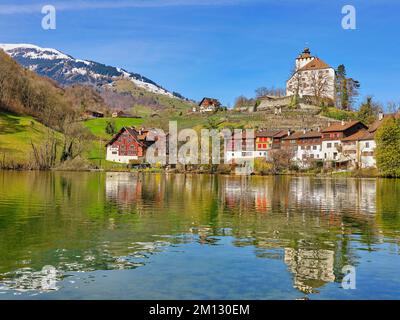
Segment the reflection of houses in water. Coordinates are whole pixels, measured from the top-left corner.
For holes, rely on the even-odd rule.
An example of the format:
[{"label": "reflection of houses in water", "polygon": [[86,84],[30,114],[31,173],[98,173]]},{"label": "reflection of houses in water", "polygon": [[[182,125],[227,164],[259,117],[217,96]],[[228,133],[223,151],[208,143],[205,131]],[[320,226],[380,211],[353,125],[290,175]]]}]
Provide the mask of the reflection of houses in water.
[{"label": "reflection of houses in water", "polygon": [[227,208],[232,209],[247,209],[254,208],[255,198],[257,190],[252,189],[249,182],[249,178],[245,177],[241,177],[237,178],[224,178],[221,180],[222,184],[221,193],[222,191],[222,198],[224,201]]},{"label": "reflection of houses in water", "polygon": [[270,209],[273,196],[273,188],[269,180],[264,179],[259,181],[261,182],[256,184],[252,178],[244,177],[230,177],[228,178],[224,177],[221,181],[222,188],[221,189],[223,201],[227,208],[232,209],[243,209],[254,210],[259,213],[265,213]]},{"label": "reflection of houses in water", "polygon": [[120,205],[127,205],[135,203],[139,200],[141,200],[142,194],[142,183],[138,176],[125,173],[107,173],[106,178],[106,195],[109,200],[114,200]]},{"label": "reflection of houses in water", "polygon": [[290,191],[294,203],[301,205],[302,207],[307,206],[321,209],[319,211],[339,213],[342,211],[348,211],[358,213],[374,213],[376,209],[376,180],[372,179],[293,179],[291,182]]},{"label": "reflection of houses in water", "polygon": [[294,276],[294,287],[305,293],[313,293],[315,289],[323,286],[327,283],[335,281],[334,268],[334,251],[319,249],[301,249],[285,248],[285,254],[284,261],[288,266],[290,271]]}]

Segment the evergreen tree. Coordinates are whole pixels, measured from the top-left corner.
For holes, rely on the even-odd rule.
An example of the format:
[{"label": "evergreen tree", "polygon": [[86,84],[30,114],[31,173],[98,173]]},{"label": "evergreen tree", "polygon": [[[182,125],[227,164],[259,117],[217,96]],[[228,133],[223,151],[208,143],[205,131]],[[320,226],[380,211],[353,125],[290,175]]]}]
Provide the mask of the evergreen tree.
[{"label": "evergreen tree", "polygon": [[116,133],[116,129],[115,124],[113,121],[107,121],[106,128],[105,127],[105,132],[110,135],[112,135]]},{"label": "evergreen tree", "polygon": [[360,83],[356,80],[347,77],[346,67],[342,64],[343,65],[339,65],[336,71],[336,85],[337,99],[336,103],[339,108],[345,110],[351,110],[353,104],[355,99],[358,95],[358,90],[360,87]]},{"label": "evergreen tree", "polygon": [[372,97],[371,96],[367,97],[365,102],[362,103],[357,114],[357,119],[367,125],[372,123],[376,118],[377,115],[381,109],[380,105],[374,102]]}]

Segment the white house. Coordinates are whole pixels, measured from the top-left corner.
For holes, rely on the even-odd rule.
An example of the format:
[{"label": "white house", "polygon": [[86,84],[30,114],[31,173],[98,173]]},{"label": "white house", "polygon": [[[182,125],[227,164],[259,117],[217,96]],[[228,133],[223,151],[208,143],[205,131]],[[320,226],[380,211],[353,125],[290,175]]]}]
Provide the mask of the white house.
[{"label": "white house", "polygon": [[137,130],[132,127],[124,127],[107,143],[106,148],[106,160],[112,162],[125,163],[127,164],[134,160],[139,160],[144,158],[147,148],[155,141],[148,141],[147,136],[149,130]]},{"label": "white house", "polygon": [[362,168],[372,168],[376,167],[375,148],[376,150],[375,134],[370,132],[369,132],[362,137],[361,137],[359,141],[360,157],[360,164]]},{"label": "white house", "polygon": [[367,128],[364,124],[359,121],[353,121],[347,122],[343,121],[340,123],[330,125],[326,128],[321,131],[322,135],[322,139],[321,150],[323,160],[327,161],[344,162],[352,161],[355,160],[351,157],[346,157],[344,153],[342,152],[343,150],[342,140],[351,136],[361,130],[367,130]]},{"label": "white house", "polygon": [[322,148],[321,143],[322,135],[320,131],[304,131],[298,138],[298,144],[296,156],[296,160],[299,165],[303,167],[308,167],[311,162],[315,161],[322,160],[323,156],[322,155]]},{"label": "white house", "polygon": [[287,81],[286,90],[287,96],[293,96],[297,95],[300,97],[308,96],[322,98],[327,98],[335,102],[335,81],[336,75],[335,70],[326,63],[317,57],[312,56],[309,49],[305,48],[303,52],[297,57],[295,64],[295,70],[291,78]]}]

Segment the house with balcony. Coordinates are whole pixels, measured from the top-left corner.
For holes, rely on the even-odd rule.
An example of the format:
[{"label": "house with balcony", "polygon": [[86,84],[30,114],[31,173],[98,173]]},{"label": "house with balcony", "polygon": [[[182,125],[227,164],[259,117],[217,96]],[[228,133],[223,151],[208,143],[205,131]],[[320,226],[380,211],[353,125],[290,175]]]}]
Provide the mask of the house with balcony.
[{"label": "house with balcony", "polygon": [[107,150],[106,153],[106,160],[108,161],[128,164],[133,161],[140,160],[144,160],[145,155],[148,148],[157,141],[149,135],[150,130],[139,129],[139,130],[133,127],[123,127],[106,145]]},{"label": "house with balcony", "polygon": [[297,155],[297,162],[303,167],[307,167],[313,162],[322,160],[322,134],[320,130],[314,131],[308,131],[304,130],[302,134],[298,137],[298,141],[297,146],[298,144]]},{"label": "house with balcony", "polygon": [[347,122],[343,121],[342,122],[330,125],[321,131],[322,136],[321,151],[322,156],[323,160],[329,162],[333,162],[342,164],[351,162],[354,157],[348,156],[353,152],[350,146],[346,146],[345,149],[347,149],[347,156],[344,156],[343,152],[343,145],[342,140],[347,138],[353,135],[362,130],[366,131],[369,128],[360,121],[351,121]]},{"label": "house with balcony", "polygon": [[244,130],[239,133],[233,133],[226,141],[225,163],[234,164],[240,164],[249,163],[249,162],[253,163],[257,153],[255,149],[255,134],[250,134],[251,129],[250,131]]}]

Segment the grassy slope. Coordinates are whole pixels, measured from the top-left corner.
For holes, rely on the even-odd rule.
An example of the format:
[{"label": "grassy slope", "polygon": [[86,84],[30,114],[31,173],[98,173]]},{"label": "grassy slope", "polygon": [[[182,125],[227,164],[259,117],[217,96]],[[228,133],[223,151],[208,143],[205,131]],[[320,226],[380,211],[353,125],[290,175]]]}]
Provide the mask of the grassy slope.
[{"label": "grassy slope", "polygon": [[84,122],[84,126],[89,129],[92,134],[99,138],[106,140],[111,139],[111,136],[106,133],[105,131],[108,121],[111,121],[115,123],[116,129],[118,132],[122,127],[127,126],[139,126],[143,123],[143,119],[131,118],[99,118],[95,119],[88,120]]},{"label": "grassy slope", "polygon": [[[193,103],[179,99],[160,94],[155,94],[148,91],[142,88],[135,86],[131,81],[123,80],[115,82],[114,89],[118,92],[129,93],[133,96],[137,98],[143,98],[141,97],[151,98],[160,105],[164,107],[164,109],[177,114],[181,113],[185,113],[193,108]],[[141,105],[137,105],[132,108],[132,113],[141,116],[146,117],[151,115],[155,113],[159,114],[165,110],[158,109],[154,109],[148,106]]]},{"label": "grassy slope", "polygon": [[14,115],[9,113],[0,111],[0,156],[2,160],[5,154],[5,160],[8,161],[12,160],[15,162],[24,162],[28,161],[31,155],[31,141],[35,144],[40,144],[50,134],[54,134],[61,140],[63,134],[57,133],[38,122],[31,117]]}]

